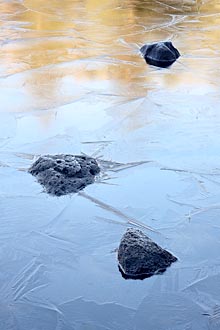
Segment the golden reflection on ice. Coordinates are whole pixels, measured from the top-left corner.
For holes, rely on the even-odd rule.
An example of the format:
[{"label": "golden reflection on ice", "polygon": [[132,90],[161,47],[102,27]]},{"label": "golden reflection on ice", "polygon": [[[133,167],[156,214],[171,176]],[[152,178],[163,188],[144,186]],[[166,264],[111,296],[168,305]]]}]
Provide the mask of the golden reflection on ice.
[{"label": "golden reflection on ice", "polygon": [[[25,0],[10,2],[6,1],[1,3],[1,33],[0,75],[5,78],[0,83],[0,87],[4,86],[10,95],[10,88],[17,88],[28,97],[29,106],[25,105],[23,110],[47,109],[71,102],[92,92],[119,95],[129,99],[143,97],[156,88],[168,88],[174,89],[184,85],[199,86],[214,85],[219,78],[219,74],[216,69],[219,63],[219,16],[220,5],[218,1],[207,2],[199,1],[135,1],[112,1],[106,0],[101,2],[96,0],[74,1],[67,0],[61,1]],[[146,42],[171,39],[183,56],[169,69],[161,70],[147,65],[141,57],[138,51],[139,46]]]}]

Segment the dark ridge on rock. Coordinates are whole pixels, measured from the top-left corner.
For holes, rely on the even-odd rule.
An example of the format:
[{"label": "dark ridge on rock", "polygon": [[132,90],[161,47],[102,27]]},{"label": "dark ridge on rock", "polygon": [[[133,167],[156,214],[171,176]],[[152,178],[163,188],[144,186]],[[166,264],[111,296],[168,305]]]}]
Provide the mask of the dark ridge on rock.
[{"label": "dark ridge on rock", "polygon": [[29,170],[30,173],[37,178],[38,182],[44,187],[47,193],[57,196],[59,196],[78,192],[87,186],[95,181],[95,177],[100,171],[97,161],[93,158],[85,156],[78,156],[66,154],[61,154],[57,155],[48,155],[42,156],[33,163]]},{"label": "dark ridge on rock", "polygon": [[180,54],[178,50],[173,46],[172,42],[168,41],[164,42],[150,43],[141,47],[140,51],[142,54],[145,60],[148,64],[153,65],[158,67],[162,67],[164,68],[169,66],[173,64],[180,56]]},{"label": "dark ridge on rock", "polygon": [[157,274],[162,274],[173,262],[177,261],[177,258],[167,251],[163,249],[154,242],[149,238],[141,231],[137,229],[129,228],[123,236],[121,240],[118,252],[119,269],[122,275],[126,279],[143,279],[151,276]]}]

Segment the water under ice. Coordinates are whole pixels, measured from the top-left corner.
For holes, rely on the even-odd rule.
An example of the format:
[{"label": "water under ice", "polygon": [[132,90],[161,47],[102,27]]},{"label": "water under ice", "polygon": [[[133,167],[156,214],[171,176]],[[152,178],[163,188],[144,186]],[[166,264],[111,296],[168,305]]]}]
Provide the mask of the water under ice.
[{"label": "water under ice", "polygon": [[[220,329],[220,263],[219,250],[220,246],[219,203],[220,168],[219,141],[220,135],[219,66],[220,62],[219,47],[220,6],[217,0],[208,1],[174,0],[158,1],[124,0],[84,1],[0,0],[0,182],[0,330],[86,330],[151,330]],[[43,193],[42,188],[27,171],[38,155],[58,153],[85,154],[98,158],[104,169],[99,180],[79,194],[55,198]],[[140,281],[124,280],[118,271],[116,252],[121,236],[129,226],[140,226],[152,239],[178,257],[178,261],[162,275]],[[144,43],[171,39],[182,55],[170,69],[160,69],[146,65],[138,50]]]}]

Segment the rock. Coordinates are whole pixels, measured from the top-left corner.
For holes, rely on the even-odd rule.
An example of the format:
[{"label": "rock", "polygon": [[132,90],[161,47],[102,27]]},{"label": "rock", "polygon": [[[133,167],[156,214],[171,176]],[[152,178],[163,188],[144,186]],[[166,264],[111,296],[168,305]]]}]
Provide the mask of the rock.
[{"label": "rock", "polygon": [[166,42],[160,42],[147,44],[141,47],[140,51],[142,54],[146,62],[149,64],[160,67],[167,67],[174,63],[180,56],[180,54],[178,50],[171,44],[173,43],[168,41]]},{"label": "rock", "polygon": [[38,181],[45,189],[47,193],[58,196],[77,192],[84,188],[88,185],[94,182],[96,175],[101,171],[95,159],[85,156],[77,156],[65,154],[60,154],[58,155],[48,155],[42,156],[36,161],[32,165],[29,170],[30,173],[36,177]]},{"label": "rock", "polygon": [[141,231],[137,229],[129,228],[123,236],[121,240],[118,252],[119,269],[123,277],[127,279],[143,279],[151,276],[155,274],[162,274],[173,262],[177,261],[177,258],[167,251],[163,249],[154,242],[149,238]]}]

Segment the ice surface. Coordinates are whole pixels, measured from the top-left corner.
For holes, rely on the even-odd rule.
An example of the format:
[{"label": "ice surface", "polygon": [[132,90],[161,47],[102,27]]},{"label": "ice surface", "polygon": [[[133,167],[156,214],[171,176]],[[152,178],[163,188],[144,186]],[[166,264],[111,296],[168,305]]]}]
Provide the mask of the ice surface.
[{"label": "ice surface", "polygon": [[[220,169],[219,142],[220,138],[219,93],[219,40],[220,8],[219,1],[168,0],[164,1],[89,1],[1,0],[0,5],[0,247],[0,330],[86,330],[146,329],[146,323],[151,328],[161,330],[161,321],[169,329],[206,329],[217,330],[219,326],[220,293],[218,287],[220,269],[219,246],[219,225],[220,205],[219,201]],[[32,163],[41,155],[58,153],[83,154],[96,158],[102,167],[100,178],[77,196],[49,197],[27,172]],[[140,281],[124,281],[118,273],[116,251],[123,233],[131,225],[144,231],[150,237],[178,257],[178,262],[163,275]],[[146,66],[139,52],[140,46],[146,43],[171,40],[183,55],[169,70]]]},{"label": "ice surface", "polygon": [[135,329],[140,330],[148,328],[152,328],[156,330],[166,329],[173,330],[186,330],[184,329],[199,330],[208,329],[208,318],[204,314],[203,308],[184,297],[184,295],[179,293],[164,293],[162,294],[156,294],[152,296],[148,296],[144,299],[139,308],[135,316]]}]

